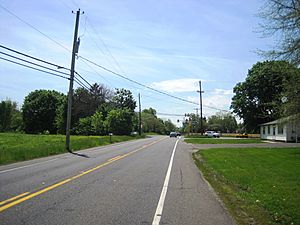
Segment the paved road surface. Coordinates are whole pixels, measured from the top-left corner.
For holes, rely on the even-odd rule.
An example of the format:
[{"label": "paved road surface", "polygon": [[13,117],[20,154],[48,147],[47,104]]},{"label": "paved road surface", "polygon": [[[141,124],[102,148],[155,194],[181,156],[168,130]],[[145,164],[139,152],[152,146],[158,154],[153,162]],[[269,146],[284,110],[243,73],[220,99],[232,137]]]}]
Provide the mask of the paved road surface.
[{"label": "paved road surface", "polygon": [[216,196],[200,175],[191,158],[192,146],[184,143],[181,139],[157,136],[149,138],[103,147],[80,151],[81,156],[77,155],[66,154],[9,165],[0,167],[0,225],[13,225],[23,224],[37,225],[46,224],[102,224],[106,225],[115,224],[125,225],[144,224],[205,225],[214,224],[235,224],[231,218],[218,200]]}]

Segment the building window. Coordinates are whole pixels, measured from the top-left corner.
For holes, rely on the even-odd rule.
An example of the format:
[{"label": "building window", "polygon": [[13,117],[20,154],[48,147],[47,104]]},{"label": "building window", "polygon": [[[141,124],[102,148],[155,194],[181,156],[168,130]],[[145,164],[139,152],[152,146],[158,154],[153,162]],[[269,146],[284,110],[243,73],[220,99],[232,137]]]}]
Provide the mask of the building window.
[{"label": "building window", "polygon": [[283,126],[284,125],[280,124],[278,126],[278,134],[283,134]]},{"label": "building window", "polygon": [[270,129],[270,124],[268,127],[268,134],[271,134]]},{"label": "building window", "polygon": [[273,126],[273,136],[277,135],[276,134],[276,126]]},{"label": "building window", "polygon": [[263,134],[265,134],[265,129],[266,127],[265,126],[261,127],[263,128],[263,132],[262,130]]}]

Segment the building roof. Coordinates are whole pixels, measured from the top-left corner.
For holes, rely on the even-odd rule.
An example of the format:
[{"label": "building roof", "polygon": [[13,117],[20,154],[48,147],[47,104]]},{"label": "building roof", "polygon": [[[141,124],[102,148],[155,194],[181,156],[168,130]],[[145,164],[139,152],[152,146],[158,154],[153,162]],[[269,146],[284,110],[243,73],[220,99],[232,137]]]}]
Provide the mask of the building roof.
[{"label": "building roof", "polygon": [[261,124],[258,126],[272,125],[276,124],[285,123],[288,121],[294,120],[298,118],[296,117],[300,115],[298,114],[296,114],[294,115],[282,118],[276,120]]}]

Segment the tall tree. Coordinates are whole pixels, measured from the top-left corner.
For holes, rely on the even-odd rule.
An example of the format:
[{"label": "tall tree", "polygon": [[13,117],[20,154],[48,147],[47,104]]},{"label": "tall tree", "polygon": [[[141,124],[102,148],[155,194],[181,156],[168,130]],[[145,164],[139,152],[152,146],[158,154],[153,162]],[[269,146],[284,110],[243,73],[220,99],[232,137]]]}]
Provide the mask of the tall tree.
[{"label": "tall tree", "polygon": [[0,101],[0,132],[9,131],[20,130],[22,126],[22,120],[21,113],[18,109],[17,107],[17,103],[10,100]]},{"label": "tall tree", "polygon": [[284,88],[282,96],[283,104],[282,111],[282,115],[288,116],[293,115],[297,115],[297,119],[300,120],[300,73],[300,69],[296,69],[295,72],[290,75],[290,79],[284,81]]},{"label": "tall tree", "polygon": [[111,132],[118,135],[128,135],[131,133],[133,126],[132,116],[132,112],[128,109],[126,108],[124,109],[115,109],[110,111],[106,119],[109,132]]},{"label": "tall tree", "polygon": [[134,112],[134,110],[136,107],[136,102],[134,99],[132,94],[130,90],[128,90],[121,88],[123,89],[116,89],[115,95],[113,98],[113,103],[116,108],[126,109],[124,108],[126,108],[132,112]]},{"label": "tall tree", "polygon": [[100,84],[94,83],[90,89],[78,88],[75,90],[72,110],[72,124],[76,124],[79,120],[80,118],[84,118],[90,116],[91,116],[100,108],[105,106],[102,106],[108,104],[106,103],[111,101],[113,94],[113,92],[102,84]]},{"label": "tall tree", "polygon": [[216,115],[212,115],[212,116],[208,118],[208,125],[207,125],[209,130],[213,130],[220,131],[223,133],[228,132],[234,132],[236,131],[238,127],[237,122],[234,116],[229,113],[217,113]]},{"label": "tall tree", "polygon": [[[156,110],[152,108],[148,108],[150,109],[144,109],[142,112],[142,123],[143,131],[146,132],[154,132],[160,134],[164,134],[168,133],[171,128],[172,128],[171,121],[164,121],[156,116]],[[175,129],[171,130],[174,131]]]},{"label": "tall tree", "polygon": [[297,68],[285,61],[266,61],[257,63],[249,70],[245,81],[237,84],[233,90],[235,94],[232,99],[231,107],[238,116],[244,120],[247,132],[251,132],[257,129],[259,124],[279,118],[282,105],[282,101],[283,83],[288,81],[293,73],[298,70]]},{"label": "tall tree", "polygon": [[300,64],[300,0],[267,0],[259,15],[263,19],[263,23],[261,25],[262,30],[260,31],[266,36],[274,36],[278,38],[277,45],[274,50],[268,51],[262,51],[265,55],[274,59],[280,59],[287,60],[296,65]]},{"label": "tall tree", "polygon": [[24,124],[24,129],[26,133],[40,133],[45,131],[49,131],[51,133],[56,133],[57,129],[55,121],[57,114],[57,110],[63,102],[66,97],[65,95],[56,91],[52,90],[37,90],[30,93],[25,98],[24,103],[22,107],[22,111]]}]

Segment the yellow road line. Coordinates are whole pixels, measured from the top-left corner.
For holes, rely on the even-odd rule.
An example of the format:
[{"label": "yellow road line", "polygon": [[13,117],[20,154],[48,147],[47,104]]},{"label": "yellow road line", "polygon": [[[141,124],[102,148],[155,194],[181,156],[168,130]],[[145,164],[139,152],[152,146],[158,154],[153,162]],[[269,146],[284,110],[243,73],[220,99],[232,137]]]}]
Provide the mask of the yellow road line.
[{"label": "yellow road line", "polygon": [[108,160],[109,161],[113,161],[118,159],[122,156],[119,155],[115,157]]},{"label": "yellow road line", "polygon": [[[21,203],[32,198],[42,194],[56,188],[65,184],[73,180],[80,178],[80,177],[90,173],[103,167],[112,163],[128,156],[142,150],[155,144],[167,138],[162,138],[158,140],[151,143],[147,145],[142,146],[142,147],[132,151],[126,154],[119,156],[113,158],[104,163],[86,171],[84,171],[79,174],[50,186],[31,194],[28,192],[22,194],[14,197],[10,199],[3,201],[4,206],[0,207],[0,212],[1,212],[11,207]],[[5,204],[9,202],[12,202],[8,204]]]},{"label": "yellow road line", "polygon": [[0,202],[0,206],[12,201],[13,201],[24,196],[29,194],[31,192],[26,192],[24,193],[11,198],[4,201]]}]

